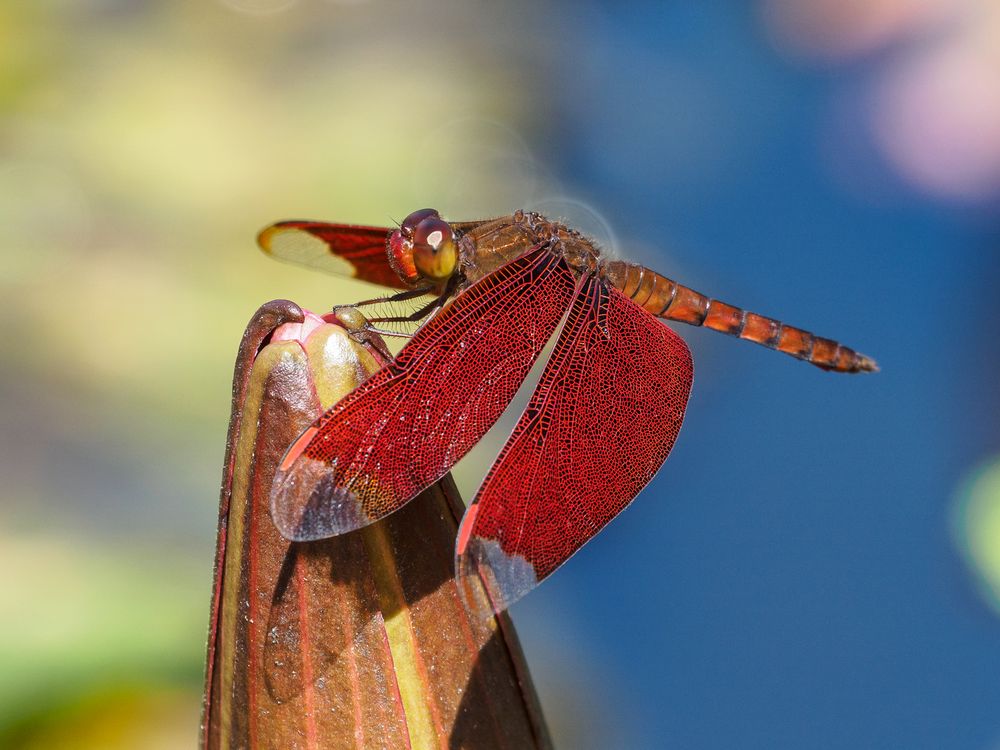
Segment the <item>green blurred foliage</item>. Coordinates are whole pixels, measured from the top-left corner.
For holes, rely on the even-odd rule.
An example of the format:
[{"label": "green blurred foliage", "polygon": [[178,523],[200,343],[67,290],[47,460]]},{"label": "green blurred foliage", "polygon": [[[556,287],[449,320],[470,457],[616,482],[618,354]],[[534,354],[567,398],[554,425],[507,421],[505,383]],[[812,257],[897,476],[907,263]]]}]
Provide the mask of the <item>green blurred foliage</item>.
[{"label": "green blurred foliage", "polygon": [[982,596],[1000,614],[1000,460],[982,468],[969,478],[959,495],[955,510],[954,527],[959,548],[968,564],[976,576]]},{"label": "green blurred foliage", "polygon": [[114,549],[101,549],[83,542],[27,535],[5,538],[0,549],[0,566],[9,573],[0,610],[4,638],[0,639],[0,660],[6,665],[0,676],[0,746],[51,747],[85,746],[81,738],[94,735],[94,747],[128,747],[112,738],[128,739],[151,718],[145,714],[186,712],[188,741],[193,738],[191,719],[198,706],[196,687],[202,672],[196,646],[204,641],[206,597],[201,593],[207,576],[203,563],[189,556],[158,559],[127,542]]}]

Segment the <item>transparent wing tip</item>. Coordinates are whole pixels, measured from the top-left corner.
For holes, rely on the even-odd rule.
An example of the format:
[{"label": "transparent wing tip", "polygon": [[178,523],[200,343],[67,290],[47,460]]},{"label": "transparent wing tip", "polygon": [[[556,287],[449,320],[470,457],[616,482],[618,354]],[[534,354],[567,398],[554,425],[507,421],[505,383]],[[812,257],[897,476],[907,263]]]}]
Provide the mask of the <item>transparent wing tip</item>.
[{"label": "transparent wing tip", "polygon": [[503,551],[498,541],[477,536],[473,534],[467,540],[463,551],[457,555],[456,564],[457,584],[467,610],[484,617],[504,611],[513,603],[537,586],[539,581],[533,565],[521,555],[512,555]]},{"label": "transparent wing tip", "polygon": [[373,521],[363,509],[360,498],[351,490],[337,485],[335,471],[329,464],[301,455],[285,470],[280,469],[276,472],[271,492],[270,505],[272,518],[281,535],[291,541],[310,541],[332,537],[366,526]]}]

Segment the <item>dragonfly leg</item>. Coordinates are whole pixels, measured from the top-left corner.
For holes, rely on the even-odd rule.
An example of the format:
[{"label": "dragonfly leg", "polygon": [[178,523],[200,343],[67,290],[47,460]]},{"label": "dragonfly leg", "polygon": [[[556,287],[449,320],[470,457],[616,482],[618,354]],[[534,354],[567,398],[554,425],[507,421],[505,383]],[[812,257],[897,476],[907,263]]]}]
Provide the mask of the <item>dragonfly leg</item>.
[{"label": "dragonfly leg", "polygon": [[356,341],[362,344],[366,344],[372,347],[378,351],[386,361],[392,360],[394,356],[389,350],[381,337],[387,336],[405,338],[411,338],[410,334],[378,328],[367,322],[364,326],[348,330],[349,335]]},{"label": "dragonfly leg", "polygon": [[334,312],[340,307],[360,307],[383,303],[404,302],[427,294],[434,289],[428,286],[422,286],[411,289],[402,291],[395,294],[370,299],[343,306],[334,306]]},{"label": "dragonfly leg", "polygon": [[409,333],[380,328],[373,326],[368,326],[364,331],[384,336],[399,338],[412,338],[413,334]]},{"label": "dragonfly leg", "polygon": [[352,306],[343,305],[335,307],[333,311],[338,323],[344,327],[352,338],[359,343],[373,347],[377,351],[387,360],[391,360],[393,357],[378,334],[394,335],[390,332],[382,331],[373,327],[362,313]]},{"label": "dragonfly leg", "polygon": [[422,307],[410,314],[402,316],[391,316],[375,317],[369,318],[369,322],[385,323],[388,322],[413,322],[421,320],[443,305],[444,299],[438,298],[428,304]]},{"label": "dragonfly leg", "polygon": [[411,338],[413,334],[374,326],[371,321],[402,322],[412,319],[417,320],[427,314],[431,310],[443,304],[443,300],[435,299],[432,303],[417,311],[413,315],[396,318],[375,318],[369,319],[352,305],[342,305],[334,307],[334,312],[339,323],[347,330],[349,335],[356,341],[373,347],[387,360],[391,360],[393,356],[380,337]]},{"label": "dragonfly leg", "polygon": [[442,293],[429,303],[410,314],[402,316],[397,316],[375,317],[368,318],[369,322],[383,323],[386,322],[416,322],[430,316],[444,305],[447,300],[453,295],[458,282],[455,276],[451,278]]}]

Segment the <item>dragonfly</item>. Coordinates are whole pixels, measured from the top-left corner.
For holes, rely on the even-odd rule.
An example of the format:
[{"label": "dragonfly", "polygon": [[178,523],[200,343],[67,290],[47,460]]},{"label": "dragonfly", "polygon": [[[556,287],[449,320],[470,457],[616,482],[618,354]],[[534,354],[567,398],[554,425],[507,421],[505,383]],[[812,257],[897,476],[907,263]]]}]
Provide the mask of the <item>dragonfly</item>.
[{"label": "dragonfly", "polygon": [[[271,516],[284,537],[298,542],[345,534],[384,518],[441,478],[484,436],[508,406],[549,340],[559,331],[555,345],[526,407],[460,523],[456,543],[456,576],[478,576],[497,613],[538,585],[623,510],[652,479],[670,453],[681,427],[693,382],[693,358],[684,340],[661,320],[703,327],[767,347],[831,372],[860,373],[877,371],[876,361],[840,343],[711,298],[643,266],[603,256],[599,244],[570,227],[529,210],[483,221],[447,222],[435,209],[420,209],[392,228],[294,220],[275,223],[259,233],[258,244],[270,256],[397,289],[396,293],[355,304],[351,316],[360,331],[388,321],[423,321],[391,362],[318,418],[288,449],[277,469],[271,493]],[[358,318],[357,307],[379,302],[411,300],[428,294],[433,299],[409,316]]]}]

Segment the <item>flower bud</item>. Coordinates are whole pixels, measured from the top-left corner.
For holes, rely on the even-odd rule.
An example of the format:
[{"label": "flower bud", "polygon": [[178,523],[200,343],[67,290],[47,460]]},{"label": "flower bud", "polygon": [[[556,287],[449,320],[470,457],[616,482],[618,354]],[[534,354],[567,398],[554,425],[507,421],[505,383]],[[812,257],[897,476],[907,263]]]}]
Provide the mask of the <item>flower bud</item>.
[{"label": "flower bud", "polygon": [[393,515],[356,532],[314,542],[290,543],[279,534],[269,515],[270,482],[286,448],[316,417],[385,363],[379,346],[339,325],[335,315],[315,316],[284,300],[265,304],[249,323],[238,354],[223,480],[209,638],[202,743],[205,748],[264,747],[548,747],[549,740],[514,631],[505,615],[486,620],[467,614],[454,581],[453,552],[457,523],[465,509],[449,475]]}]

